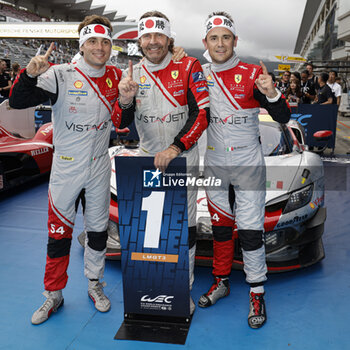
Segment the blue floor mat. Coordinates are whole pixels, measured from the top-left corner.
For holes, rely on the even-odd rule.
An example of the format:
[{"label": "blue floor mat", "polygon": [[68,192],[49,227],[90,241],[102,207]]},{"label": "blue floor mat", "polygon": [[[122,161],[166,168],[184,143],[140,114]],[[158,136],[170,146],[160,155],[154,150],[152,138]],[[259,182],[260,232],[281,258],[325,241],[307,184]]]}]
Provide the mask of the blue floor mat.
[{"label": "blue floor mat", "polygon": [[[350,303],[347,295],[350,289],[350,253],[349,216],[350,200],[349,189],[340,191],[326,191],[327,218],[324,236],[326,257],[322,262],[300,271],[270,275],[266,288],[266,297],[268,320],[263,329],[251,330],[247,322],[249,286],[245,284],[243,271],[233,271],[231,275],[231,294],[218,302],[215,306],[207,309],[196,308],[185,346],[118,340],[113,339],[123,320],[122,276],[119,261],[107,261],[105,275],[106,286],[105,291],[112,301],[112,310],[104,314],[97,312],[87,294],[87,281],[83,273],[83,251],[76,238],[83,228],[82,214],[78,212],[68,272],[69,280],[64,292],[65,302],[63,307],[44,324],[34,327],[30,322],[32,312],[43,303],[43,279],[46,254],[47,232],[47,182],[38,183],[0,197],[0,349],[69,349],[73,350],[102,349],[159,349],[252,349],[266,349],[335,350],[348,348],[348,326],[350,322]],[[211,269],[196,266],[196,278],[192,294],[196,301],[208,288],[212,282]]]}]

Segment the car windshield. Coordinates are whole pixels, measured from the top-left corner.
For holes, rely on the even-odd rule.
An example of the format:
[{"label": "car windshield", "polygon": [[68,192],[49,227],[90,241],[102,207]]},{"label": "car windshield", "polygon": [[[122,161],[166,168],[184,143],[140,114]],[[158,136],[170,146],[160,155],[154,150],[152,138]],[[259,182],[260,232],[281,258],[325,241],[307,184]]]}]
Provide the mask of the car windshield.
[{"label": "car windshield", "polygon": [[[291,148],[280,125],[276,123],[266,122],[260,122],[259,125],[261,139],[264,156],[273,156],[287,154],[291,152]],[[285,130],[288,132],[288,129]]]}]

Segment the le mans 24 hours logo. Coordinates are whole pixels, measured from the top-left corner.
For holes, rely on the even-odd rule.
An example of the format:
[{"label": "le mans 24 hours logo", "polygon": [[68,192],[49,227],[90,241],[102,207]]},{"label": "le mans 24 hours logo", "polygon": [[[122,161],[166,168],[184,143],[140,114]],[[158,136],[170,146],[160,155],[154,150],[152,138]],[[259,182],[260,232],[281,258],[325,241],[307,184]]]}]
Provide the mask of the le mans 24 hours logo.
[{"label": "le mans 24 hours logo", "polygon": [[190,176],[190,174],[174,173],[163,173],[158,169],[154,170],[143,170],[143,188],[155,188],[175,186],[183,187],[194,186],[212,186],[214,187],[221,186],[221,179],[213,177],[203,178],[194,176]]}]

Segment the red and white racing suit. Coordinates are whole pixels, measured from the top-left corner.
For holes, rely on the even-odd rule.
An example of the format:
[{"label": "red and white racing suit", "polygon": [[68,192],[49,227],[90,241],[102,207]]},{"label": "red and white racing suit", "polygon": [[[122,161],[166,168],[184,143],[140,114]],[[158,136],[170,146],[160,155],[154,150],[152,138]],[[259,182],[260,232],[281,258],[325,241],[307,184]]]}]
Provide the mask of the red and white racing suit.
[{"label": "red and white racing suit", "polygon": [[19,109],[37,105],[50,99],[52,106],[53,137],[54,151],[49,187],[49,205],[47,258],[44,282],[46,290],[51,291],[63,289],[68,281],[67,270],[73,229],[76,213],[76,201],[83,193],[84,221],[87,236],[84,257],[85,275],[90,279],[99,279],[103,277],[109,212],[111,166],[108,151],[112,123],[111,113],[118,97],[118,85],[122,72],[113,66],[106,66],[98,70],[92,68],[82,59],[74,64],[55,65],[37,78],[30,78],[24,70],[12,89],[10,100],[11,107]]},{"label": "red and white racing suit", "polygon": [[[290,115],[289,107],[280,92],[275,99],[269,99],[256,88],[255,81],[262,72],[261,66],[243,63],[235,55],[223,64],[206,64],[203,68],[209,88],[210,98],[211,121],[207,131],[207,149],[205,159],[205,177],[213,177],[221,179],[221,187],[207,187],[207,198],[213,228],[214,240],[214,251],[213,272],[214,276],[227,277],[230,273],[234,255],[233,226],[236,222],[243,253],[244,267],[247,282],[253,284],[263,282],[266,278],[265,249],[263,243],[263,233],[266,184],[265,165],[259,134],[259,122],[258,115],[260,106],[267,109],[274,120],[284,123],[288,122]],[[230,206],[229,193],[230,185],[233,186],[235,199],[233,211]]]},{"label": "red and white racing suit", "polygon": [[[140,156],[152,156],[166,149],[172,144],[177,145],[183,152],[179,155],[187,158],[187,172],[194,176],[198,174],[199,159],[197,141],[208,125],[209,119],[209,97],[207,85],[201,66],[198,60],[192,57],[185,57],[179,62],[173,62],[170,51],[160,64],[154,64],[146,59],[141,63],[133,67],[133,80],[139,84],[139,88],[136,99],[135,123],[140,139]],[[197,189],[188,190],[188,211],[189,241],[190,285],[192,285],[195,254],[196,224],[196,209]],[[121,116],[114,115],[118,119],[114,122],[117,126],[121,121],[121,127],[125,127],[130,121]]]}]

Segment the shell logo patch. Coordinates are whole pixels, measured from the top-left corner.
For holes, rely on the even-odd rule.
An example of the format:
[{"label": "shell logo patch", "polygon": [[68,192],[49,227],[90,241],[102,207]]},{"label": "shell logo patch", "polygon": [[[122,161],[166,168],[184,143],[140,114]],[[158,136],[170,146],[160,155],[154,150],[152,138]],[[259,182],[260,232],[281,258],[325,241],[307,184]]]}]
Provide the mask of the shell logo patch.
[{"label": "shell logo patch", "polygon": [[145,83],[146,79],[146,78],[147,77],[144,76],[140,77],[140,81],[143,85]]},{"label": "shell logo patch", "polygon": [[240,83],[242,79],[242,75],[240,74],[235,74],[235,77],[234,78],[236,83],[239,84]]},{"label": "shell logo patch", "polygon": [[75,81],[74,84],[75,88],[80,89],[83,87],[83,82],[79,80]]},{"label": "shell logo patch", "polygon": [[171,72],[171,75],[173,79],[177,79],[179,75],[179,71],[177,70],[175,70]]},{"label": "shell logo patch", "polygon": [[213,86],[214,84],[213,77],[212,79],[211,75],[208,75],[206,79],[207,79],[207,85],[209,86]]},{"label": "shell logo patch", "polygon": [[106,80],[106,82],[109,88],[112,88],[113,84],[110,78],[108,77]]}]

